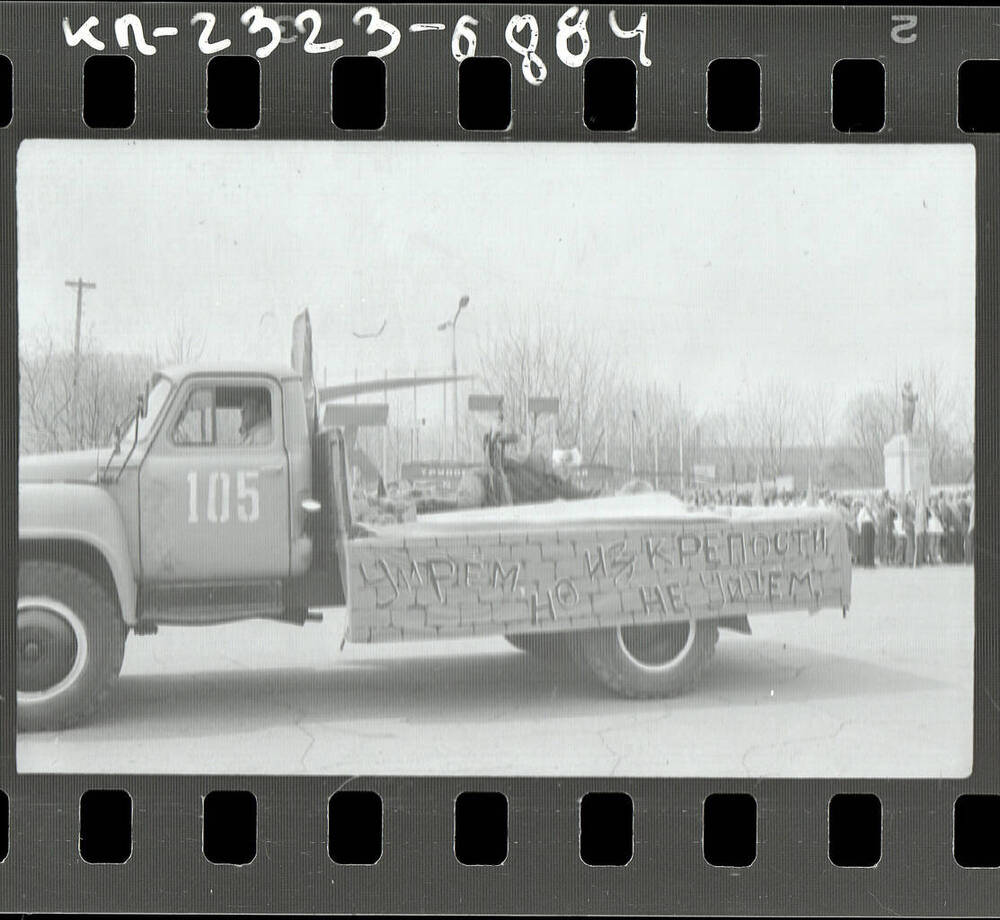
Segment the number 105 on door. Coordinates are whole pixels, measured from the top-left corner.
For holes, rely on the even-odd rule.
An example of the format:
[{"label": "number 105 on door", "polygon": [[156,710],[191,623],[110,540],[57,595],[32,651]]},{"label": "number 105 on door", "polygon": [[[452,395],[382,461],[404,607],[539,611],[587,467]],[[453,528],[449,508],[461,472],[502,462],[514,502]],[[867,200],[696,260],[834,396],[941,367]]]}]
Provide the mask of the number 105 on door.
[{"label": "number 105 on door", "polygon": [[232,517],[240,523],[252,523],[258,521],[260,510],[259,492],[257,486],[259,470],[238,470],[235,474],[235,489],[232,488],[232,477],[228,471],[212,471],[199,477],[198,471],[191,471],[187,474],[188,490],[188,524],[199,524],[203,518],[205,522],[216,524],[226,524]]}]

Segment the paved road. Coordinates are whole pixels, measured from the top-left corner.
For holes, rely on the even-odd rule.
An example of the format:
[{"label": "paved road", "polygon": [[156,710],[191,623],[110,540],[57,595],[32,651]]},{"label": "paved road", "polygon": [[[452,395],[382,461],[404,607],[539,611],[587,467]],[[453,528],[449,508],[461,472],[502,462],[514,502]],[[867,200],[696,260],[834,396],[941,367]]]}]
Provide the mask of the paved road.
[{"label": "paved road", "polygon": [[678,700],[633,701],[616,698],[574,671],[560,670],[512,650],[501,638],[339,648],[344,611],[329,611],[325,624],[293,627],[270,623],[162,631],[157,637],[130,637],[122,677],[106,709],[91,724],[66,732],[18,736],[17,764],[21,771],[234,773],[755,776],[964,776],[972,767],[973,572],[969,566],[930,569],[855,571],[851,613],[787,614],[752,618],[754,637],[723,632],[713,664],[694,692]]}]

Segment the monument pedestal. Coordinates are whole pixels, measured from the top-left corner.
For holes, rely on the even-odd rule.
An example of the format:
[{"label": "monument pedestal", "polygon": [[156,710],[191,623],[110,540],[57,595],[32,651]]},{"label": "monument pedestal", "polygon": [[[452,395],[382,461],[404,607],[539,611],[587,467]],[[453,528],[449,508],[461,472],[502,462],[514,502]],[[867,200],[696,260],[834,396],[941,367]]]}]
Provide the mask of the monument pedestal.
[{"label": "monument pedestal", "polygon": [[891,494],[896,495],[911,492],[915,494],[921,490],[930,487],[929,454],[928,448],[914,441],[909,434],[896,434],[883,446],[885,487]]}]

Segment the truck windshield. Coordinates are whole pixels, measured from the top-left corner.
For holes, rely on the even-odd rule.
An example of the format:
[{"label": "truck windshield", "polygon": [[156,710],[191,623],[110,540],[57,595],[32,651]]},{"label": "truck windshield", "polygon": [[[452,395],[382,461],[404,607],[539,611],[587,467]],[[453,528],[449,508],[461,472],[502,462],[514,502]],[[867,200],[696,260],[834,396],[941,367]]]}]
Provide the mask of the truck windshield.
[{"label": "truck windshield", "polygon": [[145,414],[138,420],[138,440],[142,441],[148,436],[155,426],[158,417],[166,403],[172,387],[170,380],[161,376],[154,379],[149,391]]}]

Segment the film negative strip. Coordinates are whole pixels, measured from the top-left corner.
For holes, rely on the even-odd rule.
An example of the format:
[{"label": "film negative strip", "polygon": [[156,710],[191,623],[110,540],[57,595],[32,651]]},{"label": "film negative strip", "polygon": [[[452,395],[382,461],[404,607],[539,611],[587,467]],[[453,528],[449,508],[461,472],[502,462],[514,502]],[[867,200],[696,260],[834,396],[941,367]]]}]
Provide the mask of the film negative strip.
[{"label": "film negative strip", "polygon": [[910,8],[246,4],[5,3],[0,8],[0,233],[3,249],[5,608],[0,634],[0,909],[12,911],[993,915],[1000,903],[996,481],[998,135],[997,9]]}]

